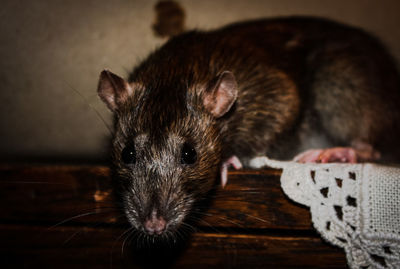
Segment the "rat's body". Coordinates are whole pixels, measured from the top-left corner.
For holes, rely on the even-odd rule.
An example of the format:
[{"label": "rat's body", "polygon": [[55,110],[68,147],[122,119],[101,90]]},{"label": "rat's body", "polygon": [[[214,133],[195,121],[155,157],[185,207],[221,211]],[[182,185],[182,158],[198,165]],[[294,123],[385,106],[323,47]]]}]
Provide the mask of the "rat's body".
[{"label": "rat's body", "polygon": [[364,149],[365,159],[373,159],[376,155],[375,149],[385,154],[385,148],[399,132],[398,121],[400,117],[400,87],[396,69],[390,57],[377,41],[362,31],[324,20],[304,18],[291,18],[250,22],[231,26],[210,32],[189,32],[173,38],[136,68],[129,78],[129,83],[107,71],[103,71],[99,85],[99,95],[116,114],[115,135],[113,146],[113,158],[114,170],[118,176],[116,180],[128,218],[135,227],[150,234],[166,234],[178,227],[185,217],[193,210],[194,204],[212,188],[225,161],[233,162],[231,156],[236,156],[247,166],[250,159],[260,155],[288,159],[309,148],[359,145],[361,153]]}]

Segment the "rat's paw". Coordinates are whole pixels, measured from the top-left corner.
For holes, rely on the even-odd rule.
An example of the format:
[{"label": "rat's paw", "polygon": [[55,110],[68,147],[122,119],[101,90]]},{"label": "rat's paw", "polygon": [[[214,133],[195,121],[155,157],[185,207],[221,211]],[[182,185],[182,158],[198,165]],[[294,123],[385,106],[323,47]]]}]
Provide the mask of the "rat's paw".
[{"label": "rat's paw", "polygon": [[235,170],[243,168],[242,167],[242,164],[238,158],[236,157],[238,156],[233,155],[222,164],[220,171],[221,175],[220,176],[221,180],[221,184],[223,188],[224,188],[227,183],[228,177],[227,179],[228,168],[229,166],[233,166]]},{"label": "rat's paw", "polygon": [[249,166],[252,168],[258,169],[268,165],[268,158],[264,156],[260,156],[262,157],[256,157],[250,160],[249,162]]},{"label": "rat's paw", "polygon": [[356,163],[358,159],[356,150],[352,148],[348,147],[335,147],[337,148],[321,149],[312,149],[304,152],[296,156],[293,160],[302,163],[332,163],[336,162],[343,163]]}]

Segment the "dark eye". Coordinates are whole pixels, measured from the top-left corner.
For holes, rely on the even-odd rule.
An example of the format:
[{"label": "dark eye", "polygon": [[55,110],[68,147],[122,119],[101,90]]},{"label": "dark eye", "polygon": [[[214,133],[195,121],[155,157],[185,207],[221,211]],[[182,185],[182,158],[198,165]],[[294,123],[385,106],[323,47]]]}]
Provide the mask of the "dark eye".
[{"label": "dark eye", "polygon": [[122,161],[126,164],[134,164],[136,161],[136,154],[135,149],[133,145],[129,145],[131,146],[126,146],[123,150],[121,154]]},{"label": "dark eye", "polygon": [[184,164],[191,164],[195,163],[197,159],[197,155],[196,151],[192,145],[188,143],[184,143],[184,144],[181,151],[181,163]]}]

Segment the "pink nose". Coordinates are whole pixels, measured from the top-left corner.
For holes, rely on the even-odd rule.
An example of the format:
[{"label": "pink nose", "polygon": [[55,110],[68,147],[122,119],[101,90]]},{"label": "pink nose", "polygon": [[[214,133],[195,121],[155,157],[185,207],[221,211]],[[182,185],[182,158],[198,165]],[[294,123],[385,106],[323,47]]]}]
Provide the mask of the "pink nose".
[{"label": "pink nose", "polygon": [[166,222],[164,218],[160,216],[161,217],[157,217],[157,212],[155,211],[153,211],[150,217],[145,221],[144,226],[145,230],[150,234],[154,234],[154,233],[159,235],[165,230],[166,226]]}]

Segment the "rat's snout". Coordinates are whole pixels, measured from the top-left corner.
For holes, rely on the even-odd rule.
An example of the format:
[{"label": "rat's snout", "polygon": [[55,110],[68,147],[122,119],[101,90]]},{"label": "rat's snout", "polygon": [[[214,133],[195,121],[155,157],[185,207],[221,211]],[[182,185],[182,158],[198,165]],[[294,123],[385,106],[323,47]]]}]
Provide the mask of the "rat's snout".
[{"label": "rat's snout", "polygon": [[144,228],[147,233],[151,235],[155,234],[159,235],[163,233],[165,231],[167,223],[166,223],[165,219],[161,216],[157,216],[157,211],[155,210],[153,210],[150,215],[144,222]]}]

